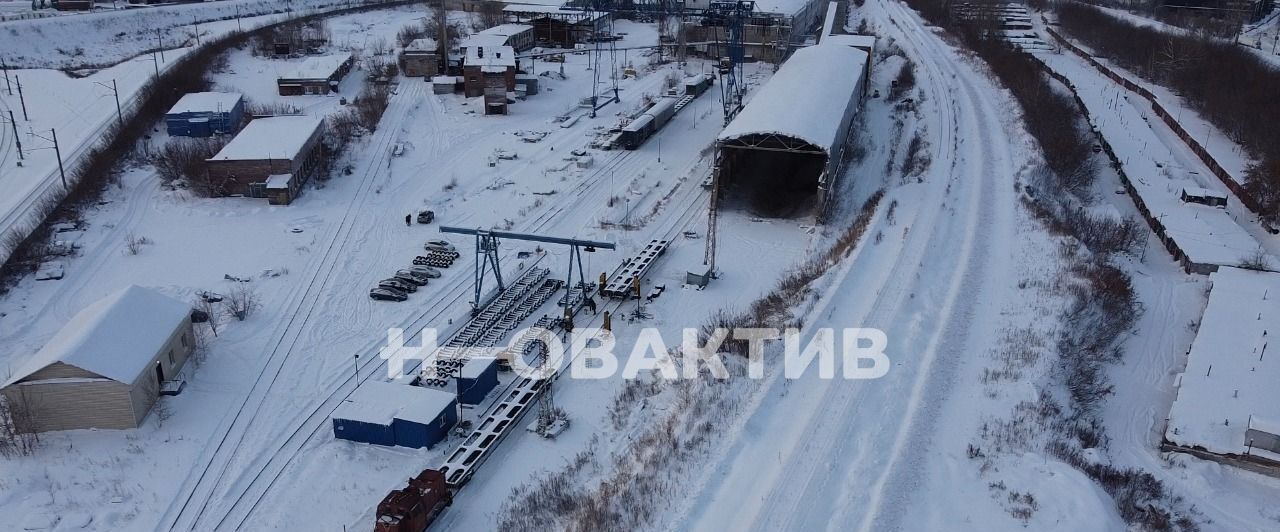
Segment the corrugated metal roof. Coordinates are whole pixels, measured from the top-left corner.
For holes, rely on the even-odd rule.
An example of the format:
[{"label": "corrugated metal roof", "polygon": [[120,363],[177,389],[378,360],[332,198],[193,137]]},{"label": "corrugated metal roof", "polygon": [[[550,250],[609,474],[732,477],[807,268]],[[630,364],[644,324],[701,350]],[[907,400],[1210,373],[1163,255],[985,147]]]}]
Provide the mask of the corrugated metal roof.
[{"label": "corrugated metal roof", "polygon": [[841,120],[837,119],[848,111],[850,96],[859,89],[868,55],[864,52],[852,47],[833,44],[819,45],[799,49],[750,100],[743,109],[719,135],[719,141],[733,140],[750,135],[775,134],[802,140],[829,153],[840,133]]}]

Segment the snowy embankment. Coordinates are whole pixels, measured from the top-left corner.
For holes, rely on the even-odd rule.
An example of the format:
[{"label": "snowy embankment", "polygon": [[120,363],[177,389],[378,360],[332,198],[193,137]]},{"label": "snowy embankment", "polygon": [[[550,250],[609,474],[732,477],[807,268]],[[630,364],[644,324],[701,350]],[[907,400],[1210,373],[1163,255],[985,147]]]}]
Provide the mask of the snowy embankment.
[{"label": "snowy embankment", "polygon": [[[149,28],[146,17],[170,12],[170,8],[234,5],[228,2],[96,14],[67,20],[70,30],[56,25],[57,32],[81,32],[73,39],[63,34],[67,41],[89,43],[112,66],[76,77],[48,68],[9,70],[7,83],[0,91],[0,111],[6,122],[11,115],[18,121],[17,128],[4,124],[0,131],[0,187],[10,193],[0,195],[0,235],[29,232],[40,220],[39,206],[61,194],[62,174],[52,140],[55,132],[67,181],[74,183],[76,169],[87,154],[104,144],[101,138],[122,114],[126,120],[140,107],[139,96],[157,74],[165,72],[197,48],[195,39],[165,41],[166,51],[128,59],[155,44],[135,43],[142,48],[100,46],[121,39],[111,36],[110,30],[120,24]],[[307,9],[204,23],[199,26],[202,44],[241,30],[250,30],[296,17],[355,6],[362,3],[317,1]],[[0,29],[0,40],[11,39],[0,51],[21,50],[42,38],[16,38],[26,32],[46,32],[38,26],[23,26],[39,20],[8,23],[9,31]],[[100,19],[116,21],[94,30]],[[0,248],[0,262],[12,250]]]},{"label": "snowy embankment", "polygon": [[347,8],[369,3],[387,3],[386,0],[297,0],[290,2],[271,0],[228,0],[216,2],[170,5],[148,8],[98,12],[66,17],[0,22],[0,58],[11,68],[45,68],[59,70],[75,70],[106,67],[158,48],[170,49],[190,46],[197,41],[197,28],[202,39],[237,29],[248,30],[263,24],[335,9]]},{"label": "snowy embankment", "polygon": [[[780,344],[768,348],[763,381],[746,381],[740,374],[725,382],[640,382],[618,394],[610,410],[619,438],[603,437],[577,455],[558,456],[564,463],[519,490],[498,524],[556,528],[591,527],[603,521],[655,529],[1002,529],[1114,529],[1122,527],[1109,499],[1082,474],[1062,463],[1029,458],[1015,471],[1022,491],[1037,490],[1038,511],[1026,521],[1006,516],[1007,493],[988,495],[987,481],[969,469],[965,450],[989,411],[1003,411],[1021,397],[991,405],[982,401],[978,384],[985,360],[973,355],[993,348],[1007,309],[1023,295],[1015,284],[1023,269],[1053,271],[1052,245],[1027,245],[1047,236],[1017,205],[1016,185],[1028,162],[1028,141],[1004,111],[1011,104],[961,57],[893,3],[867,2],[882,33],[878,48],[889,49],[894,38],[921,67],[917,112],[881,99],[867,99],[862,133],[868,156],[852,166],[844,181],[860,188],[885,186],[885,194],[856,247],[824,276],[801,288],[802,301],[781,310],[808,329],[876,326],[888,333],[891,369],[883,379],[864,381],[820,379],[813,367],[797,380],[782,377]],[[904,131],[920,131],[931,160],[920,173],[899,164],[897,149],[909,143]],[[448,518],[458,530],[495,524],[490,516]],[[856,212],[823,229],[823,245],[830,245]],[[872,88],[886,93],[894,73],[884,69],[873,73]],[[675,454],[677,459],[651,463],[652,453]],[[674,511],[646,511],[675,504]],[[878,58],[877,65],[898,63]]]}]

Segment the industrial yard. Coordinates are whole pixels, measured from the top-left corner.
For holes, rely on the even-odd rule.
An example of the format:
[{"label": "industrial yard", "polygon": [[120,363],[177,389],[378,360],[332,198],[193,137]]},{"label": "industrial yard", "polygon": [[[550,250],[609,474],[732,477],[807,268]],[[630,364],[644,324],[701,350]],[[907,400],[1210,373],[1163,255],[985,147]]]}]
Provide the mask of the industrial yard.
[{"label": "industrial yard", "polygon": [[[297,0],[285,11],[255,0],[171,4],[68,2],[43,9],[0,2],[0,187],[0,274],[0,519],[16,530],[957,530],[1270,530],[1280,526],[1280,414],[1266,338],[1277,318],[1268,290],[1280,287],[1280,236],[1256,181],[1265,155],[1223,131],[1186,96],[1096,56],[1054,9],[999,3],[947,7],[945,23],[931,0],[581,3],[538,0],[534,3]],[[1258,37],[1272,30],[1263,16],[1241,31]]]}]

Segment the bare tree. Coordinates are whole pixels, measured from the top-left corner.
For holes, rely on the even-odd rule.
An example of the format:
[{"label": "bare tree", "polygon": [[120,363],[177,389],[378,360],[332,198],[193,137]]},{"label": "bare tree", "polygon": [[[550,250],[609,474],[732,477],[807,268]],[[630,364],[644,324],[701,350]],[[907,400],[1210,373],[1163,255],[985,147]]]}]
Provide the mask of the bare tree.
[{"label": "bare tree", "polygon": [[34,398],[19,385],[13,392],[5,394],[0,402],[0,456],[30,456],[40,447],[38,416]]},{"label": "bare tree", "polygon": [[143,246],[151,244],[151,240],[144,236],[140,236],[130,233],[126,238],[126,250],[129,255],[138,255]]},{"label": "bare tree", "polygon": [[235,318],[240,321],[244,321],[255,311],[260,307],[259,295],[252,289],[246,286],[241,285],[232,290],[226,297],[224,301],[225,309],[227,316]]},{"label": "bare tree", "polygon": [[499,25],[504,22],[504,6],[502,2],[491,0],[482,1],[479,8],[479,15],[481,23],[487,28]]}]

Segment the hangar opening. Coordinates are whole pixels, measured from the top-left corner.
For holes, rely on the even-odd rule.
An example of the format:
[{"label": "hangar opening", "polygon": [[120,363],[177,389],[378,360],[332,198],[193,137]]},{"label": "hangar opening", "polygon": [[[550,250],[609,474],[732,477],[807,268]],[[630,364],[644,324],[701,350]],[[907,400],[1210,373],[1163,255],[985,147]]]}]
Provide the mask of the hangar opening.
[{"label": "hangar opening", "polygon": [[831,199],[829,192],[842,169],[841,163],[863,92],[863,77],[868,54],[847,45],[832,43],[802,48],[794,53],[730,123],[717,139],[715,168],[722,198],[729,204],[741,203],[759,216],[782,217],[816,213],[821,219]]}]

